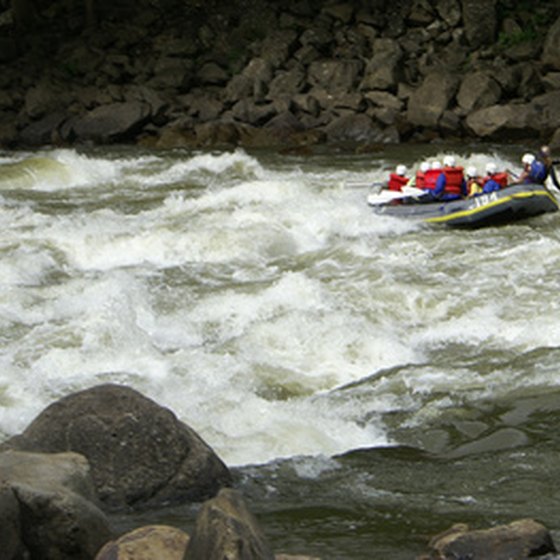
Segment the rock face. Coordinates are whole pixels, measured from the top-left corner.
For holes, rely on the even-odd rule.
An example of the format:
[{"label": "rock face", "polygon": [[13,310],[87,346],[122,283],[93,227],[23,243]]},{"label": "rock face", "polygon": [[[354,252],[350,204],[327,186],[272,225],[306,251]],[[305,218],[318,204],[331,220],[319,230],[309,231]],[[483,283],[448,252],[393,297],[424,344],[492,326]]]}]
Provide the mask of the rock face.
[{"label": "rock face", "polygon": [[[349,144],[361,149],[361,144],[468,138],[500,139],[508,129],[529,140],[560,138],[559,127],[540,126],[541,120],[521,125],[514,109],[497,111],[502,124],[497,127],[480,122],[486,109],[530,104],[539,95],[560,91],[560,3],[540,2],[532,15],[515,4],[493,0],[439,0],[347,2],[240,0],[201,2],[123,0],[129,9],[106,6],[96,28],[76,36],[74,28],[68,30],[67,1],[52,0],[45,15],[38,9],[35,29],[20,42],[0,37],[0,58],[3,62],[0,86],[0,147],[102,143],[138,143],[150,147],[295,147],[320,143]],[[380,95],[395,97],[388,107],[377,104]],[[56,20],[61,29],[53,34],[51,22]]]},{"label": "rock face", "polygon": [[48,455],[7,451],[0,454],[0,471],[3,481],[0,487],[0,539],[2,543],[1,557],[6,560],[17,560],[21,558],[38,558],[68,560],[90,560],[106,541],[112,537],[108,521],[98,506],[88,464],[84,457],[71,453]]},{"label": "rock face", "polygon": [[160,406],[130,388],[108,384],[73,394],[51,405],[36,418],[24,432],[3,444],[2,448],[47,453],[70,451],[82,454],[89,462],[98,496],[107,508],[137,507],[191,501],[201,501],[216,494],[220,488],[231,484],[231,477],[227,468],[206,443],[190,428],[179,421],[171,411]]},{"label": "rock face", "polygon": [[453,558],[474,558],[500,560],[523,560],[556,552],[550,533],[545,527],[531,519],[524,519],[505,525],[483,530],[474,530],[470,531],[466,525],[456,525],[444,533],[435,537],[430,544],[432,552],[429,558],[433,560],[445,560]]}]

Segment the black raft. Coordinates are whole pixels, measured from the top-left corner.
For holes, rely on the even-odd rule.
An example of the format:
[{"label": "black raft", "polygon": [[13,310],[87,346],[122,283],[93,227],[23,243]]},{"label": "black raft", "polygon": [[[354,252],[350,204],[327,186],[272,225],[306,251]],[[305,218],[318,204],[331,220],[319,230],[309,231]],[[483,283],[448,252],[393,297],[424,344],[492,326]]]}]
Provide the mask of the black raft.
[{"label": "black raft", "polygon": [[545,213],[558,211],[559,206],[555,197],[550,190],[541,184],[513,184],[501,190],[468,198],[450,201],[435,201],[427,195],[417,196],[407,196],[398,194],[391,200],[384,199],[379,195],[371,195],[368,199],[368,204],[373,208],[375,213],[402,218],[413,219],[429,223],[444,224],[453,227],[474,228],[509,223],[540,215]]}]

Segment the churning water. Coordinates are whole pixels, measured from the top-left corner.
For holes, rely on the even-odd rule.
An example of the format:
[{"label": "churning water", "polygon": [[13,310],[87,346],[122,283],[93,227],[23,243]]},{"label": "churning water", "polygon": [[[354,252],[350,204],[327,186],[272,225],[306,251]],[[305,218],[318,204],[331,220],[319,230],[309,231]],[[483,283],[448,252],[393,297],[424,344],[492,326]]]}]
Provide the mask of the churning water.
[{"label": "churning water", "polygon": [[[462,520],[481,527],[526,516],[538,518],[554,532],[560,531],[557,491],[560,405],[560,213],[513,225],[472,231],[456,231],[373,215],[366,204],[367,184],[383,180],[400,159],[411,166],[444,153],[433,147],[395,147],[370,155],[348,155],[331,152],[309,156],[235,152],[151,152],[134,149],[52,150],[0,154],[0,430],[4,438],[19,432],[51,402],[72,392],[108,381],[129,385],[171,410],[200,434],[237,475],[237,480],[277,551],[314,554],[330,559],[410,559],[425,550],[428,537]],[[490,160],[517,172],[522,149],[500,148],[453,152],[461,163],[482,166]],[[178,525],[189,525],[193,512],[179,508],[165,514]]]}]

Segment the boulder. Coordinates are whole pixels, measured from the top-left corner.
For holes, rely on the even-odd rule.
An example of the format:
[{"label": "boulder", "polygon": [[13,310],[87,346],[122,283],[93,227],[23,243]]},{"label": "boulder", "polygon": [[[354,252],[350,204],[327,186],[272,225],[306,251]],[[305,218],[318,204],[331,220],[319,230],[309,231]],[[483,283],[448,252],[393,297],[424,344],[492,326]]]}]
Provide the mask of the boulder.
[{"label": "boulder", "polygon": [[277,97],[284,96],[291,97],[303,91],[306,84],[306,73],[303,67],[299,65],[295,65],[291,70],[279,71],[269,84],[268,99],[273,99]]},{"label": "boulder", "polygon": [[475,48],[485,45],[493,44],[495,40],[497,23],[496,6],[496,0],[462,0],[462,10],[463,22],[465,29],[465,34],[471,46]]},{"label": "boulder", "polygon": [[497,104],[500,99],[502,91],[500,86],[489,72],[475,72],[473,73],[468,73],[462,80],[457,96],[458,105],[467,112]]},{"label": "boulder", "polygon": [[401,77],[401,71],[402,49],[395,40],[383,38],[385,39],[376,39],[373,46],[374,50],[374,54],[367,64],[364,73],[364,77],[360,85],[360,90],[395,90]]},{"label": "boulder", "polygon": [[118,102],[98,107],[79,118],[72,126],[73,133],[79,141],[92,141],[102,143],[131,140],[143,127],[149,121],[151,114],[149,105],[141,102]]},{"label": "boulder", "polygon": [[32,146],[39,146],[56,143],[59,134],[59,130],[68,117],[66,113],[62,112],[55,112],[47,115],[37,121],[33,122],[19,132],[19,140],[23,145]]},{"label": "boulder", "polygon": [[483,138],[495,138],[495,139],[516,137],[521,138],[526,138],[538,130],[538,118],[534,110],[530,104],[511,104],[507,105],[495,105],[472,112],[466,117],[465,121],[467,128],[473,132],[476,136]]},{"label": "boulder", "polygon": [[338,94],[352,91],[357,85],[362,67],[362,63],[358,60],[323,60],[310,63],[308,70],[308,80],[312,88],[323,90],[331,94]]},{"label": "boulder", "polygon": [[430,543],[432,553],[430,557],[434,560],[444,560],[452,558],[462,558],[502,560],[522,560],[555,552],[556,550],[549,531],[542,525],[531,519],[523,519],[511,523],[484,530],[469,530],[468,526],[463,524],[455,525],[449,530],[433,538]]},{"label": "boulder", "polygon": [[374,122],[370,117],[363,113],[345,115],[337,118],[324,128],[329,142],[340,143],[350,142],[351,143],[372,143],[382,141],[383,136],[382,131]]},{"label": "boulder", "polygon": [[131,388],[112,384],[106,384],[72,394],[50,405],[35,419],[21,435],[12,438],[3,444],[1,448],[50,453],[72,451],[83,454],[91,464],[92,475],[98,495],[105,506],[114,509],[204,500],[214,495],[221,487],[231,484],[231,476],[227,468],[211,449],[190,427],[179,421],[171,411],[158,405]]},{"label": "boulder", "polygon": [[408,121],[414,125],[434,128],[438,126],[438,121],[444,112],[449,106],[457,90],[459,81],[456,76],[447,72],[435,72],[428,75],[420,87],[412,93],[409,100],[407,114]]},{"label": "boulder", "polygon": [[231,489],[222,489],[217,497],[204,503],[197,517],[194,530],[182,560],[222,560],[226,558],[230,560],[274,560],[274,556],[268,542],[256,520],[248,509],[242,496],[239,492]]},{"label": "boulder", "polygon": [[437,0],[435,7],[439,15],[448,26],[453,27],[457,26],[461,19],[462,15],[461,10],[461,6],[459,0]]},{"label": "boulder", "polygon": [[182,560],[190,537],[184,532],[174,527],[162,525],[152,525],[138,528],[121,536],[116,540],[107,542],[97,554],[94,560]]},{"label": "boulder", "polygon": [[542,60],[544,64],[548,65],[557,70],[560,70],[560,16],[550,28],[546,37],[543,49]]},{"label": "boulder", "polygon": [[[2,542],[2,558],[13,559],[24,557],[69,560],[92,558],[105,542],[113,536],[107,519],[96,504],[96,498],[88,463],[84,457],[74,453],[52,454],[40,454],[6,451],[0,454],[0,470],[3,480],[3,490],[0,494],[0,512],[3,535]],[[14,550],[25,551],[25,555],[6,555],[6,548]],[[9,491],[16,497],[17,507],[10,498]]]}]

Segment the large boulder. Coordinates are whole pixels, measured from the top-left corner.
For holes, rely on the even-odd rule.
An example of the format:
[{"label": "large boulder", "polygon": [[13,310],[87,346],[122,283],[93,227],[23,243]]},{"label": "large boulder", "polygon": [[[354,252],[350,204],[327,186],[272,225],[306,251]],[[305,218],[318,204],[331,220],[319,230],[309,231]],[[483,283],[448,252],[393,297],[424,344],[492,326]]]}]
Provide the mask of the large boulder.
[{"label": "large boulder", "polygon": [[353,90],[357,84],[362,68],[362,63],[358,60],[323,60],[310,63],[308,71],[308,80],[312,88],[317,88],[333,94],[345,93]]},{"label": "large boulder", "polygon": [[513,137],[522,138],[526,138],[539,131],[538,115],[530,104],[511,104],[507,105],[495,105],[475,111],[469,114],[465,120],[467,128],[480,138],[509,139]]},{"label": "large boulder", "polygon": [[171,411],[158,405],[131,388],[112,384],[106,384],[72,394],[52,404],[39,415],[21,435],[11,438],[1,447],[22,450],[47,453],[73,451],[84,455],[91,465],[92,475],[99,497],[106,506],[112,508],[133,507],[204,500],[216,494],[219,489],[231,483],[231,476],[227,468],[212,450],[190,427],[179,421]]},{"label": "large boulder", "polygon": [[185,553],[184,560],[222,560],[226,558],[230,560],[274,560],[274,556],[269,544],[256,520],[247,507],[241,494],[237,491],[230,489],[223,489],[217,497],[204,503],[197,517],[195,527]]},{"label": "large boulder", "polygon": [[484,530],[469,530],[468,525],[458,524],[447,531],[433,538],[430,544],[432,551],[430,558],[434,560],[445,560],[453,558],[462,558],[502,560],[523,560],[555,552],[556,550],[549,531],[542,525],[531,519],[525,519],[512,522],[507,525],[499,526]]},{"label": "large boulder", "polygon": [[457,96],[458,105],[467,112],[493,105],[499,102],[502,92],[501,87],[491,74],[486,72],[473,72],[466,75],[462,81]]},{"label": "large boulder", "polygon": [[39,454],[8,451],[0,453],[0,471],[3,482],[0,492],[0,533],[2,545],[2,558],[8,560],[27,557],[62,560],[89,560],[112,536],[108,520],[96,504],[96,498],[88,463],[84,457],[74,453],[52,454]]},{"label": "large boulder", "polygon": [[72,130],[75,137],[81,141],[87,140],[101,143],[131,140],[143,127],[150,120],[151,112],[148,103],[136,102],[118,102],[100,106],[87,113],[73,123]]},{"label": "large boulder", "polygon": [[437,128],[439,119],[448,108],[457,91],[459,80],[455,75],[447,72],[434,72],[428,75],[420,87],[411,94],[408,105],[407,119],[411,124],[421,126],[432,128]]}]

